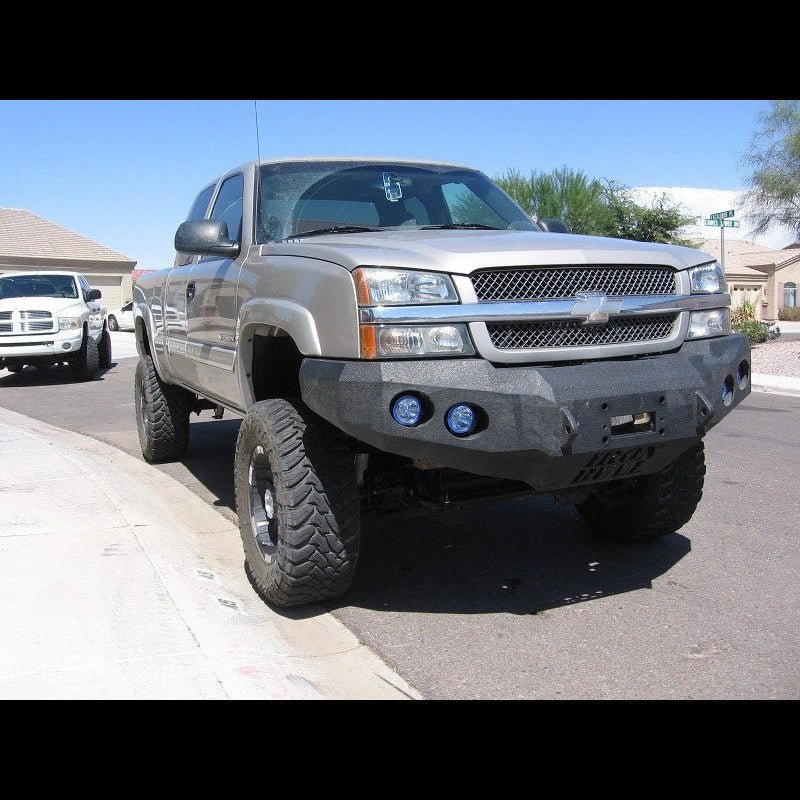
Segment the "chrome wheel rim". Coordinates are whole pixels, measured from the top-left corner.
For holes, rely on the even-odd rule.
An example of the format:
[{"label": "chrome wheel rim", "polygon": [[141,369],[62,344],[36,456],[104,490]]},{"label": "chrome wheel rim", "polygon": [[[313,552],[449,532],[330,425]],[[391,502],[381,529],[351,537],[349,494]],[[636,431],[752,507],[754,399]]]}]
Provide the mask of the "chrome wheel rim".
[{"label": "chrome wheel rim", "polygon": [[273,476],[266,453],[262,446],[257,446],[251,455],[248,472],[249,493],[249,509],[252,534],[261,556],[268,562],[272,561],[277,547],[277,519],[275,494]]},{"label": "chrome wheel rim", "polygon": [[147,432],[149,431],[150,421],[150,417],[144,393],[144,389],[142,386],[141,389],[139,399],[139,414],[143,428]]}]

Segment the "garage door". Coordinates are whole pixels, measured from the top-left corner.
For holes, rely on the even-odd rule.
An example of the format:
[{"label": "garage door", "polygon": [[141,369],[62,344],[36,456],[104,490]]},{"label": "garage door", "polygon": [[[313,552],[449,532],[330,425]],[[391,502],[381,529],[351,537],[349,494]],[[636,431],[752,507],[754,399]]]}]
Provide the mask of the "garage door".
[{"label": "garage door", "polygon": [[122,276],[106,276],[86,274],[85,276],[92,288],[98,288],[102,293],[102,302],[110,309],[121,307],[121,284]]}]

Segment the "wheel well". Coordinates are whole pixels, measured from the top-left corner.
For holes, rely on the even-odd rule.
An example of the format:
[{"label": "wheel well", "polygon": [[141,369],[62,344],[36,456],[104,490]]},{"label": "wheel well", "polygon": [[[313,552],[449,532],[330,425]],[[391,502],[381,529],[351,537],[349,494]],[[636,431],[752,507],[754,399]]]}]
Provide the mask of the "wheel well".
[{"label": "wheel well", "polygon": [[256,401],[277,398],[300,397],[299,372],[303,357],[292,338],[282,330],[278,330],[274,335],[254,335],[253,340],[253,356],[251,374],[253,393]]},{"label": "wheel well", "polygon": [[143,317],[137,317],[135,320],[135,332],[137,348],[138,352],[142,355],[152,355],[145,325]]}]

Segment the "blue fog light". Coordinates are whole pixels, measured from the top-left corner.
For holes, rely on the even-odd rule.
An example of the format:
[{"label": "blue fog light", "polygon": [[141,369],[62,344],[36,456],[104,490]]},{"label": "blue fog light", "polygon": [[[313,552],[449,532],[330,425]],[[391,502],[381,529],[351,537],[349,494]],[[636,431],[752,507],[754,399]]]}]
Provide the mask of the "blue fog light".
[{"label": "blue fog light", "polygon": [[413,427],[419,423],[421,419],[423,410],[422,404],[419,398],[413,395],[401,395],[393,401],[391,409],[392,416],[397,423],[406,427]]},{"label": "blue fog light", "polygon": [[726,406],[730,405],[733,400],[734,392],[734,382],[733,377],[729,374],[726,378],[723,384],[722,391],[722,396],[723,404]]},{"label": "blue fog light", "polygon": [[458,404],[450,408],[446,415],[446,425],[450,432],[457,436],[464,436],[468,435],[474,431],[476,427],[478,419],[475,409],[469,405],[465,404]]}]

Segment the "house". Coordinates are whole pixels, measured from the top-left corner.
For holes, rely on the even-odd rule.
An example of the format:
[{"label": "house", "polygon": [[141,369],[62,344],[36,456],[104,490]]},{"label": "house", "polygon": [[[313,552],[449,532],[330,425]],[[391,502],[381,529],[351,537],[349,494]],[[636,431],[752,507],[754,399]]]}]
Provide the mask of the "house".
[{"label": "house", "polygon": [[[745,239],[730,239],[725,242],[725,273],[732,299],[732,308],[738,307],[747,298],[755,304],[758,319],[774,320],[778,318],[778,310],[784,307],[795,307],[798,303],[797,285],[800,280],[800,247],[793,245],[780,250],[771,249]],[[720,254],[719,238],[705,240],[699,248],[719,260]]]},{"label": "house", "polygon": [[49,270],[58,269],[82,272],[93,287],[101,290],[104,303],[110,308],[122,305],[122,280],[129,276],[137,262],[124,255],[24,209],[0,208],[0,272]]}]

